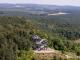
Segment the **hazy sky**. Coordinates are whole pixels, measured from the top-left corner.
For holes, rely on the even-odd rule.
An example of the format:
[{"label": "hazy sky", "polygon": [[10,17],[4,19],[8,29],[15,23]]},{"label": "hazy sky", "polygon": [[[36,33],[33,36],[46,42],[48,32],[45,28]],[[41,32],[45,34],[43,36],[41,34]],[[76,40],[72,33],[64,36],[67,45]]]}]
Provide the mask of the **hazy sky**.
[{"label": "hazy sky", "polygon": [[59,5],[73,5],[80,6],[80,0],[0,0],[0,3],[27,3],[40,4],[46,4]]}]

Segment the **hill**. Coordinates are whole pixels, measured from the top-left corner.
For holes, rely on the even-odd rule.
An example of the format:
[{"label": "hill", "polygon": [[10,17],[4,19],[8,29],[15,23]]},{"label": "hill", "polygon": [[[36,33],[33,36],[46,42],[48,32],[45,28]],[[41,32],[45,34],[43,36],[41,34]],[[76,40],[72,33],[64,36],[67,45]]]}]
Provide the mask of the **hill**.
[{"label": "hill", "polygon": [[[32,48],[33,44],[32,39],[31,40],[32,35],[37,35],[44,39],[47,39],[48,41],[48,47],[49,47],[56,50],[60,51],[62,54],[66,54],[66,53],[71,55],[75,55],[75,59],[73,56],[73,59],[77,60],[77,56],[78,58],[80,55],[80,43],[76,43],[77,39],[79,42],[80,36],[80,8],[75,6],[62,6],[48,5],[44,5],[28,4],[0,4],[0,49],[1,47],[0,52],[0,59],[3,60],[36,60],[38,58],[38,60],[39,60],[39,58],[35,55],[33,50]],[[68,14],[53,15],[49,15],[47,14],[52,14],[59,13],[59,12],[66,13],[70,13]],[[55,59],[56,59],[59,57],[57,56]],[[54,57],[53,58],[54,60]]]},{"label": "hill", "polygon": [[[34,19],[32,20],[27,19],[29,18],[19,17],[14,17],[2,16],[4,17],[0,17],[0,49],[1,47],[0,52],[0,59],[2,60],[6,59],[7,60],[14,60],[18,59],[18,60],[22,59],[20,60],[27,59],[31,59],[29,60],[33,59],[37,59],[36,58],[32,50],[33,43],[31,39],[31,36],[35,34],[36,35],[38,35],[42,38],[44,38],[48,39],[48,46],[55,49],[64,52],[62,53],[68,52],[72,53],[71,52],[78,56],[80,55],[80,52],[79,47],[80,49],[80,44],[77,44],[73,42],[70,38],[73,38],[72,35],[69,39],[68,37],[64,37],[63,35],[59,35],[59,34],[57,30],[55,32],[55,28],[56,26],[56,29],[60,28],[59,30],[61,29],[62,30],[65,32],[63,29],[63,26],[62,28],[54,24],[54,25],[49,23],[46,21],[45,20],[43,21],[37,22],[40,20],[35,21]],[[52,30],[51,32],[52,27],[50,26],[53,26],[54,30],[54,31]],[[41,23],[44,22],[46,23]],[[77,38],[76,35],[75,37]]]}]

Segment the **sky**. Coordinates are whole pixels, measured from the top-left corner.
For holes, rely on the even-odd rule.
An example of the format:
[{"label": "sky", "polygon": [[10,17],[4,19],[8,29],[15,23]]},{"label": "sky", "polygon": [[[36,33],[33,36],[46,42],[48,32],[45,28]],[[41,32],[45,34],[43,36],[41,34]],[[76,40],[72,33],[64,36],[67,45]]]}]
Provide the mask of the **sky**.
[{"label": "sky", "polygon": [[0,3],[14,3],[12,4],[21,3],[27,3],[38,4],[42,4],[55,5],[67,5],[80,6],[80,0],[0,0]]}]

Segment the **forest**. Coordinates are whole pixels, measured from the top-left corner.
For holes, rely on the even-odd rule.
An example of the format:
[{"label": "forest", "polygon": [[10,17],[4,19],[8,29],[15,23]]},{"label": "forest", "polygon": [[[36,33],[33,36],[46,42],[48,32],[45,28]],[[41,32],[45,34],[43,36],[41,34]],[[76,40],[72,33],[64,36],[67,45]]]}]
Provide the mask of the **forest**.
[{"label": "forest", "polygon": [[[37,35],[48,40],[48,47],[53,48],[56,50],[58,50],[62,52],[63,53],[68,52],[75,53],[76,56],[80,56],[80,44],[79,42],[75,42],[75,41],[80,39],[80,29],[79,25],[70,23],[60,23],[57,21],[56,23],[56,21],[52,19],[57,19],[54,17],[53,18],[50,16],[36,16],[36,17],[32,15],[32,16],[23,17],[19,16],[0,16],[0,60],[36,60],[37,57],[35,57],[36,55],[35,56],[32,49],[33,43],[31,39],[32,35]],[[51,60],[55,60],[57,59],[53,59]]]}]

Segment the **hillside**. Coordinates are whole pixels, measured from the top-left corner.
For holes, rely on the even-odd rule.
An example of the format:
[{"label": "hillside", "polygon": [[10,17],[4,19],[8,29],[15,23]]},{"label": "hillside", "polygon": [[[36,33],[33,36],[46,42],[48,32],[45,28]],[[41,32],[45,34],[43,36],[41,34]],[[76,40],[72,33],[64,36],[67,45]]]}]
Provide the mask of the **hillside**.
[{"label": "hillside", "polygon": [[[64,57],[64,59],[63,60],[64,60],[66,59],[64,56],[65,55],[69,56],[68,55],[72,57],[71,59],[67,59],[67,60],[79,60],[80,54],[80,42],[79,44],[80,38],[80,8],[76,6],[63,6],[49,5],[45,5],[29,4],[0,4],[0,60],[39,60],[41,58],[45,58],[43,57],[48,56],[48,58],[46,59],[44,60],[49,60],[49,55],[50,57],[54,55],[54,53],[50,55],[51,54],[47,55],[49,54],[46,55],[46,51],[43,55],[44,50],[43,52],[43,50],[39,51],[35,51],[33,50],[34,42],[32,41],[32,37],[33,35],[37,35],[41,37],[42,39],[46,39],[48,43],[48,47],[50,48],[50,51],[47,51],[47,53],[49,52],[53,53],[51,52],[55,51],[55,55],[56,56],[52,57],[52,60],[61,59],[61,57]],[[38,53],[38,56],[37,55],[36,53],[35,55],[35,52]],[[70,13],[68,14],[63,14],[65,13]],[[53,15],[48,15],[48,14],[52,14]],[[59,15],[54,15],[54,14],[58,14]],[[39,55],[40,52],[42,54],[40,55]]]},{"label": "hillside", "polygon": [[[63,36],[57,34],[59,34],[56,30],[56,34],[54,30],[54,32],[52,32],[50,26],[51,28],[52,24],[47,24],[46,26],[48,25],[49,30],[45,27],[46,28],[42,28],[45,26],[42,22],[41,25],[43,26],[36,25],[39,23],[40,25],[40,22],[34,20],[30,20],[26,18],[22,17],[12,17],[2,16],[4,17],[0,17],[0,49],[1,47],[0,52],[0,59],[2,60],[6,59],[7,60],[16,60],[16,59],[20,60],[27,59],[27,58],[31,60],[31,59],[35,59],[34,52],[33,54],[32,48],[33,42],[31,40],[31,36],[35,34],[39,35],[41,38],[45,38],[48,39],[48,46],[55,49],[63,52],[64,54],[65,52],[76,53],[74,54],[79,56],[80,54],[80,49],[79,51],[80,45],[80,44],[77,44],[75,43],[71,40],[69,40]],[[57,30],[57,28],[61,28],[59,27],[54,24],[54,26],[53,28],[56,29],[54,28],[55,26]],[[73,38],[72,36],[71,38]]]}]

